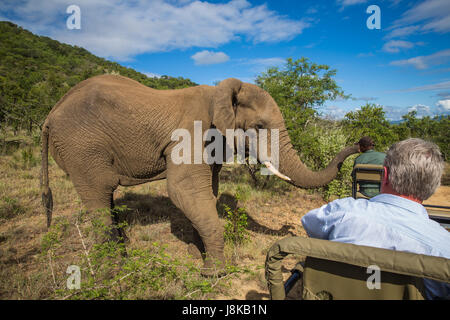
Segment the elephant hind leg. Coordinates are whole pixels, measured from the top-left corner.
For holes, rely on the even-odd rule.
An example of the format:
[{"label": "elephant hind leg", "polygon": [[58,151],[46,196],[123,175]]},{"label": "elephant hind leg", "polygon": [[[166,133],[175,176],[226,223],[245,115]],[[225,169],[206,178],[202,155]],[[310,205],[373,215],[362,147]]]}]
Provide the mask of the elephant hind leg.
[{"label": "elephant hind leg", "polygon": [[[72,173],[72,180],[77,191],[84,205],[89,212],[99,211],[99,220],[109,231],[104,240],[120,241],[126,238],[124,231],[117,227],[118,219],[117,214],[112,211],[114,208],[113,193],[119,183],[114,180],[114,175],[109,175],[109,178],[101,181],[93,181],[93,179],[89,179],[78,175],[74,177]],[[93,174],[92,177],[100,178],[100,175]]]},{"label": "elephant hind leg", "polygon": [[204,258],[206,254],[206,250],[201,237],[197,230],[193,228],[192,236],[193,238],[193,242],[189,244],[188,250],[189,251],[187,252],[195,258],[201,259],[199,258]]}]

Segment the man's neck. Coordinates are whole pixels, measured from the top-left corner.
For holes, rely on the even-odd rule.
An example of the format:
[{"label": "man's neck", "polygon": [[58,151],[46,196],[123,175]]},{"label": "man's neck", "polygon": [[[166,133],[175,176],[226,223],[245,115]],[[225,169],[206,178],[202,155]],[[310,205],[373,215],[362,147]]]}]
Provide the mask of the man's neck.
[{"label": "man's neck", "polygon": [[404,198],[418,203],[421,204],[422,204],[423,201],[415,198],[416,197],[404,195],[400,194],[391,188],[390,185],[384,185],[381,191],[381,193],[390,194]]}]

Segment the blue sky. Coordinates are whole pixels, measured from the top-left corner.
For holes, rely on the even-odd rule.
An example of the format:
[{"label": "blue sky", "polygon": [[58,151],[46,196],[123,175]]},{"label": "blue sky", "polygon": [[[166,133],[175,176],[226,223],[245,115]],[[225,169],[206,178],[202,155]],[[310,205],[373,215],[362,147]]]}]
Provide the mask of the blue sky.
[{"label": "blue sky", "polygon": [[[249,83],[269,66],[282,66],[286,58],[298,59],[303,56],[314,62],[328,65],[337,71],[336,80],[346,93],[354,98],[343,101],[327,101],[319,110],[325,115],[338,118],[368,102],[383,106],[389,119],[396,120],[411,110],[417,110],[419,116],[450,114],[450,0],[407,1],[401,0],[370,1],[364,0],[295,1],[281,0],[276,1],[244,0],[224,1],[152,0],[146,1],[76,0],[2,0],[0,4],[0,20],[9,20],[39,35],[45,35],[63,42],[83,47],[95,54],[150,75],[165,75],[186,77],[199,84],[210,84],[233,76]],[[77,5],[81,12],[81,29],[68,30],[66,22],[70,15],[65,10],[72,4]],[[377,5],[381,10],[381,29],[368,29],[366,22],[371,15],[365,12],[370,5]]]}]

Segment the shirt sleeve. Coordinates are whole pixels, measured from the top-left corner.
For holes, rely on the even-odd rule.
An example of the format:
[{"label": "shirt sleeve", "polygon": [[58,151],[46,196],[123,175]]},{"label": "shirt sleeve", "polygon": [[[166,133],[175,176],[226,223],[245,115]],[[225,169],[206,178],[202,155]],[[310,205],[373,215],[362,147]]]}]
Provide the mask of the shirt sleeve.
[{"label": "shirt sleeve", "polygon": [[302,217],[301,221],[303,226],[307,233],[309,237],[328,240],[330,234],[333,230],[336,224],[337,224],[341,221],[345,214],[345,210],[343,210],[339,202],[346,199],[339,199],[334,201],[319,208],[312,210]]}]

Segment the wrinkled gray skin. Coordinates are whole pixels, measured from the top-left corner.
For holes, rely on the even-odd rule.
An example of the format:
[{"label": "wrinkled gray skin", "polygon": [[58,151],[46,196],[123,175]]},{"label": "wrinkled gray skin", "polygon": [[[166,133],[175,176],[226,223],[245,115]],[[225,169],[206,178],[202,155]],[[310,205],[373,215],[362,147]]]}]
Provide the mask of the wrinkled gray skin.
[{"label": "wrinkled gray skin", "polygon": [[167,179],[168,194],[175,205],[182,210],[202,239],[207,256],[204,266],[206,275],[213,266],[213,261],[224,262],[224,247],[223,232],[216,209],[220,166],[203,164],[173,164],[171,160],[171,150],[178,142],[170,141],[174,129],[183,128],[189,130],[194,138],[193,128],[195,119],[203,122],[203,132],[214,126],[224,134],[226,129],[249,128],[280,129],[280,156],[279,171],[292,179],[291,183],[299,187],[308,188],[325,185],[335,177],[344,159],[351,154],[358,152],[358,146],[352,146],[342,150],[322,172],[312,172],[301,162],[291,144],[280,110],[275,102],[267,92],[254,85],[231,79],[224,80],[217,86],[200,86],[177,90],[154,90],[123,76],[103,75],[83,81],[68,92],[54,107],[44,123],[42,137],[43,144],[42,179],[43,202],[47,210],[49,226],[51,220],[52,198],[48,180],[48,166],[47,161],[48,149],[58,165],[68,174],[87,209],[113,208],[113,191],[119,186],[131,186],[162,179]]}]

